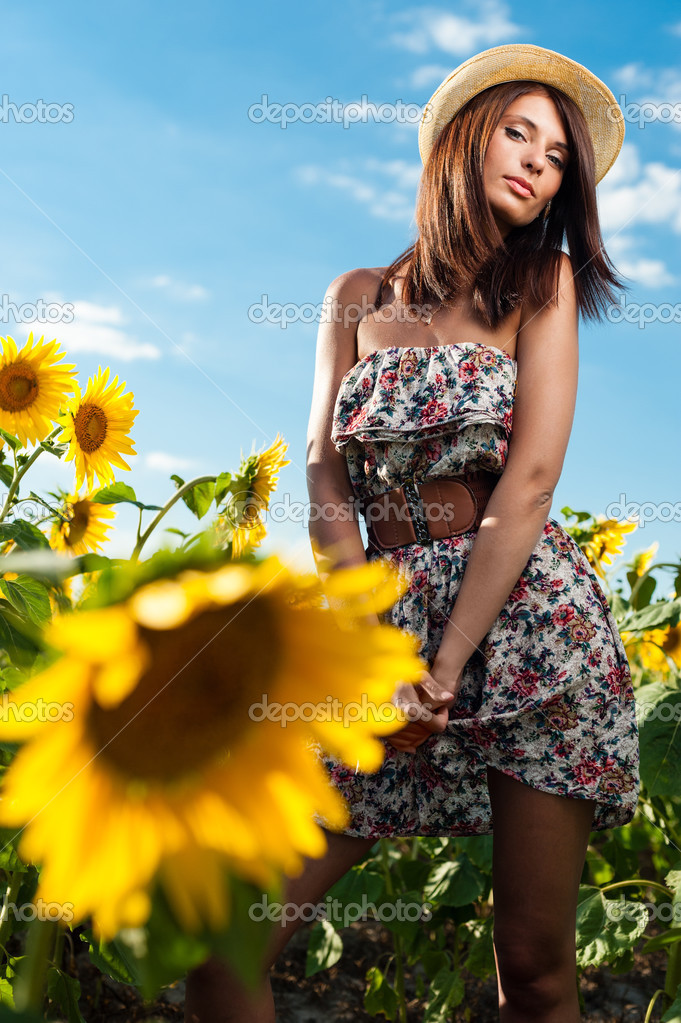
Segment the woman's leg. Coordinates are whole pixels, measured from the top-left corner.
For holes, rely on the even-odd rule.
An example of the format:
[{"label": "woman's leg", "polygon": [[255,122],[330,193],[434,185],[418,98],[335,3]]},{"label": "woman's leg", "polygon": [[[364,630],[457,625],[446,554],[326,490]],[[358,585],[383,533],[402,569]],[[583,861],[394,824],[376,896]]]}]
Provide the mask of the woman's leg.
[{"label": "woman's leg", "polygon": [[488,781],[493,817],[493,872],[494,942],[499,991],[500,1023],[580,1023],[577,987],[575,938],[577,897],[596,803],[591,800],[562,797],[537,790],[492,768],[488,768]]},{"label": "woman's leg", "polygon": [[[186,988],[185,1023],[275,1023],[275,1013],[269,978],[265,977],[261,988],[255,996],[250,995],[228,967],[217,959],[211,959],[188,974]],[[283,902],[297,906],[321,901],[329,888],[369,851],[376,839],[355,838],[326,831],[328,850],[322,859],[306,859],[302,874],[295,878],[286,878]],[[297,918],[284,923],[274,925],[266,965],[267,972],[302,921]]]}]

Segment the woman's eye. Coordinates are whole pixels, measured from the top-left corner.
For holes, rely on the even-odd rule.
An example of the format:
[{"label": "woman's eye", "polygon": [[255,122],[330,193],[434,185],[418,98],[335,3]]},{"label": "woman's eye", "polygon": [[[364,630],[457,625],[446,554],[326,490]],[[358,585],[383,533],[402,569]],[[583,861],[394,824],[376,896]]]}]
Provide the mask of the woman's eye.
[{"label": "woman's eye", "polygon": [[[508,134],[513,133],[510,137],[516,136],[524,140],[524,137],[521,132],[511,127],[507,126],[506,125],[505,130]],[[564,162],[559,158],[553,155],[550,155],[550,160],[555,161],[554,164],[558,169],[564,169]]]}]

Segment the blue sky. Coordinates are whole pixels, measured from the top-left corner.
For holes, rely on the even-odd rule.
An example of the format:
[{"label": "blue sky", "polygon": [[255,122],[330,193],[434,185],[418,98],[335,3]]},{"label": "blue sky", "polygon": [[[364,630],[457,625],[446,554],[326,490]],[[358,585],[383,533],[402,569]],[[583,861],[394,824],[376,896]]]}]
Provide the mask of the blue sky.
[{"label": "blue sky", "polygon": [[[420,171],[416,122],[280,124],[248,118],[249,107],[261,101],[319,104],[328,99],[423,106],[444,76],[470,55],[503,42],[530,42],[564,53],[595,71],[624,102],[676,104],[676,121],[644,124],[629,118],[621,157],[597,189],[606,249],[630,284],[627,302],[681,307],[681,11],[677,3],[659,1],[644,12],[633,1],[547,5],[493,1],[423,6],[369,2],[227,5],[217,2],[142,4],[122,1],[114,5],[33,2],[4,9],[1,38],[0,211],[3,233],[1,332],[22,341],[31,329],[61,339],[83,383],[102,363],[127,382],[139,411],[133,435],[138,453],[131,472],[118,473],[148,503],[162,503],[174,490],[169,474],[192,475],[236,469],[241,453],[268,446],[279,431],[288,443],[291,463],[282,470],[277,499],[306,504],[305,453],[316,335],[316,322],[256,323],[252,309],[259,301],[319,305],[331,279],[355,266],[385,266],[414,239],[413,208]],[[655,322],[645,325],[605,322],[581,326],[580,386],[573,431],[551,514],[560,520],[563,505],[602,513],[623,494],[631,502],[681,507],[677,454],[681,324]],[[313,567],[305,521],[273,524],[262,551],[277,550],[303,567]],[[681,524],[652,520],[630,535],[626,555],[659,540],[658,558],[679,559]],[[17,323],[9,307],[40,302],[73,305],[73,323]],[[71,485],[72,468],[44,456],[30,479],[34,490]],[[8,104],[38,103],[65,105],[56,123],[18,121]],[[132,547],[136,515],[123,510],[107,553],[124,557]],[[178,508],[167,523],[190,530],[196,520]]]}]

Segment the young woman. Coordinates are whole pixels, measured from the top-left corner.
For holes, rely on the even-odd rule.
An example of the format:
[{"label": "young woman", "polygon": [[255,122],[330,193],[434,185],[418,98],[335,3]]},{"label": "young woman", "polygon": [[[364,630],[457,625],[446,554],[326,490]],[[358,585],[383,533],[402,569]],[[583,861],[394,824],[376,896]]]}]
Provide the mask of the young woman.
[{"label": "young woman", "polygon": [[[576,901],[590,831],[627,824],[635,813],[639,789],[637,728],[629,669],[620,636],[595,574],[579,547],[549,513],[570,436],[577,390],[579,314],[595,317],[621,284],[603,248],[594,188],[615,160],[623,140],[622,115],[609,89],[580,64],[539,46],[517,44],[492,48],[466,61],[443,82],[424,111],[418,139],[424,166],[416,206],[417,241],[388,267],[351,270],[332,281],[326,296],[333,313],[319,328],[308,450],[309,494],[315,506],[361,501],[370,540],[365,549],[356,516],[315,516],[309,525],[320,574],[378,556],[389,560],[409,581],[407,593],[380,617],[419,637],[426,670],[417,686],[400,686],[395,701],[411,709],[415,719],[385,740],[385,762],[376,774],[364,774],[323,754],[332,779],[349,803],[352,822],[342,835],[327,830],[328,853],[288,882],[286,902],[318,903],[331,885],[366,854],[379,836],[493,834],[494,939],[501,1023],[578,1023],[575,955]],[[272,1023],[276,1018],[268,981],[256,999],[249,998],[229,971],[213,961],[189,976],[186,1019],[198,1023]],[[273,935],[270,962],[276,959],[299,920]]]}]

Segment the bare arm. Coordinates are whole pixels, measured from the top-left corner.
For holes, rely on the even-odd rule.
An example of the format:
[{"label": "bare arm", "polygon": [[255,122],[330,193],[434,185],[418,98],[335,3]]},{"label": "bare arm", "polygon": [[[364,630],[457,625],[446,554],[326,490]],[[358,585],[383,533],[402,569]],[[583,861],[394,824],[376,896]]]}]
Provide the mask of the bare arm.
[{"label": "bare arm", "polygon": [[432,675],[440,681],[458,678],[464,666],[496,620],[521,575],[544,529],[550,510],[553,492],[560,476],[573,421],[578,377],[578,316],[570,260],[565,254],[561,262],[558,304],[538,309],[523,309],[517,348],[518,372],[511,439],[505,468],[490,498],[470,554],[462,582],[432,667]]},{"label": "bare arm", "polygon": [[[327,322],[321,321],[318,331],[312,401],[307,434],[307,481],[310,504],[309,533],[318,574],[323,584],[333,569],[366,563],[366,556],[357,516],[356,504],[344,454],[336,450],[331,440],[333,413],[340,383],[344,375],[357,361],[357,315],[351,315],[351,310],[372,303],[375,280],[368,270],[357,269],[340,275],[328,286],[323,307],[333,312]],[[369,620],[379,622],[373,614]],[[342,313],[349,306],[347,317]]]}]

